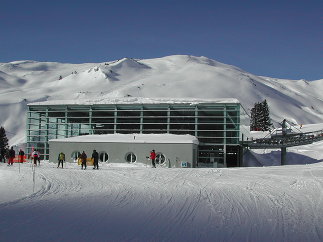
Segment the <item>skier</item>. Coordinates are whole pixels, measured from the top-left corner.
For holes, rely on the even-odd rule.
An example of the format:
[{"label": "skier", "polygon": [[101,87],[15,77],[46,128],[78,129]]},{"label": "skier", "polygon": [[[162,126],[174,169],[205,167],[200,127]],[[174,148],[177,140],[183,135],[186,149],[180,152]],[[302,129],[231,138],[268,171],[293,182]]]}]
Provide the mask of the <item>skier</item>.
[{"label": "skier", "polygon": [[23,163],[24,159],[25,152],[24,154],[24,152],[21,148],[18,155],[19,155],[19,162],[22,163]]},{"label": "skier", "polygon": [[93,169],[99,169],[98,164],[99,155],[97,151],[95,150],[93,150],[92,157],[93,161],[93,165],[94,165]]},{"label": "skier", "polygon": [[34,162],[34,165],[37,166],[37,160],[40,166],[40,155],[38,151],[37,150],[36,148],[32,153],[32,155],[31,155]]},{"label": "skier", "polygon": [[156,167],[155,163],[156,155],[155,150],[152,150],[150,153],[150,158],[152,162],[152,165],[155,169]]},{"label": "skier", "polygon": [[11,165],[13,165],[13,161],[15,157],[15,149],[14,151],[12,146],[11,149],[9,151],[8,159],[8,163],[9,167]]},{"label": "skier", "polygon": [[84,165],[84,170],[85,170],[87,166],[86,162],[87,158],[87,156],[84,151],[83,151],[79,158],[80,158],[82,163],[81,164],[82,167],[81,168],[82,170]]},{"label": "skier", "polygon": [[62,165],[62,169],[63,167],[63,163],[65,160],[65,154],[62,152],[60,152],[58,156],[58,164],[57,168],[59,168],[61,162]]}]

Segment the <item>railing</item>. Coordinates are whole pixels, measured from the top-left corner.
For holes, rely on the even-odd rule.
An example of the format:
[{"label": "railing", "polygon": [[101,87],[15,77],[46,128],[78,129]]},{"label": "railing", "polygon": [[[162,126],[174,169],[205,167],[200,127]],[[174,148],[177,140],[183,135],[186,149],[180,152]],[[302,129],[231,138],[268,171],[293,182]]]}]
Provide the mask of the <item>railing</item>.
[{"label": "railing", "polygon": [[282,135],[275,135],[269,138],[265,138],[257,139],[249,141],[245,141],[241,144],[244,146],[252,148],[250,149],[272,148],[277,148],[288,147],[304,145],[323,140],[323,130],[319,130],[317,131],[302,133],[291,133],[284,136]]}]

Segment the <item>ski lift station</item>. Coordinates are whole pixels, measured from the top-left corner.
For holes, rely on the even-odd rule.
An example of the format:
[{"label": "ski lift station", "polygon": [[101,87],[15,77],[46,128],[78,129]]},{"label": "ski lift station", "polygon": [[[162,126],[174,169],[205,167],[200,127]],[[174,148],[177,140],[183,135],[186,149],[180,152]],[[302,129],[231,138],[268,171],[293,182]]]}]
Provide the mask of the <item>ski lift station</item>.
[{"label": "ski lift station", "polygon": [[195,136],[187,135],[161,134],[106,134],[102,135],[88,135],[72,137],[68,138],[51,140],[49,141],[50,151],[49,160],[57,160],[57,156],[61,151],[68,154],[71,154],[71,159],[76,162],[80,152],[84,151],[90,157],[94,149],[98,151],[100,160],[106,162],[112,161],[113,162],[122,163],[126,162],[131,163],[139,162],[150,166],[152,161],[148,160],[151,151],[155,149],[156,155],[156,164],[167,167],[196,167],[197,159],[198,141]]},{"label": "ski lift station", "polygon": [[90,157],[94,149],[98,151],[101,162],[129,163],[133,162],[151,164],[147,159],[150,151],[154,149],[157,155],[156,160],[157,164],[169,167],[236,167],[242,165],[243,149],[241,143],[248,135],[249,117],[237,99],[181,99],[139,98],[130,97],[123,98],[92,100],[78,100],[48,101],[28,104],[27,117],[27,152],[29,153],[36,147],[45,159],[56,162],[59,152],[63,151],[66,156],[66,161],[74,162],[79,153],[83,151]]}]

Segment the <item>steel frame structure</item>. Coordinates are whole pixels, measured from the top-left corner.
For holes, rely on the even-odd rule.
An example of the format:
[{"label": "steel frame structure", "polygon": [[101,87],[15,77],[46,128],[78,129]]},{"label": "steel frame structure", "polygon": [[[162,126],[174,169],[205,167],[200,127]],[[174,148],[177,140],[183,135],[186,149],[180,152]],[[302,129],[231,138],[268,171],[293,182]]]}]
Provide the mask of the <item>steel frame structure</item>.
[{"label": "steel frame structure", "polygon": [[48,159],[49,149],[48,141],[51,139],[64,138],[75,136],[91,134],[132,133],[159,133],[188,134],[196,136],[200,142],[198,154],[198,164],[209,164],[215,162],[225,167],[230,166],[239,166],[239,160],[233,165],[228,164],[228,157],[233,154],[237,155],[237,151],[245,132],[241,129],[242,125],[248,125],[249,120],[245,111],[239,103],[219,103],[215,102],[200,103],[192,104],[188,99],[187,103],[160,103],[108,104],[79,105],[67,104],[58,105],[40,104],[29,104],[27,114],[27,152],[30,153],[35,147],[44,155],[43,159]]}]

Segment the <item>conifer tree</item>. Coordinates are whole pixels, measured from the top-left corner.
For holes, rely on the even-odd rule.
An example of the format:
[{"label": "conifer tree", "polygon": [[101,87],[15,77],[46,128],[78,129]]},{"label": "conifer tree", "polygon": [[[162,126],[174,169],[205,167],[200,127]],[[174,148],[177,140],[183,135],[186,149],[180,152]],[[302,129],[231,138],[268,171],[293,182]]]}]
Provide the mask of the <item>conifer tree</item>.
[{"label": "conifer tree", "polygon": [[264,102],[259,103],[255,103],[254,107],[251,110],[250,130],[253,131],[266,131],[270,130],[270,126],[272,125],[271,120],[269,114],[269,108],[266,100],[262,101]]},{"label": "conifer tree", "polygon": [[251,131],[255,131],[256,130],[255,115],[255,108],[254,106],[251,110],[250,119],[250,129]]},{"label": "conifer tree", "polygon": [[266,131],[270,130],[270,127],[272,124],[270,117],[270,114],[268,104],[266,100],[266,98],[262,103],[262,107],[263,117],[264,121],[263,119],[263,131]]},{"label": "conifer tree", "polygon": [[2,150],[7,151],[9,148],[8,143],[8,139],[6,135],[5,129],[1,126],[0,129],[0,151],[4,151]]}]

